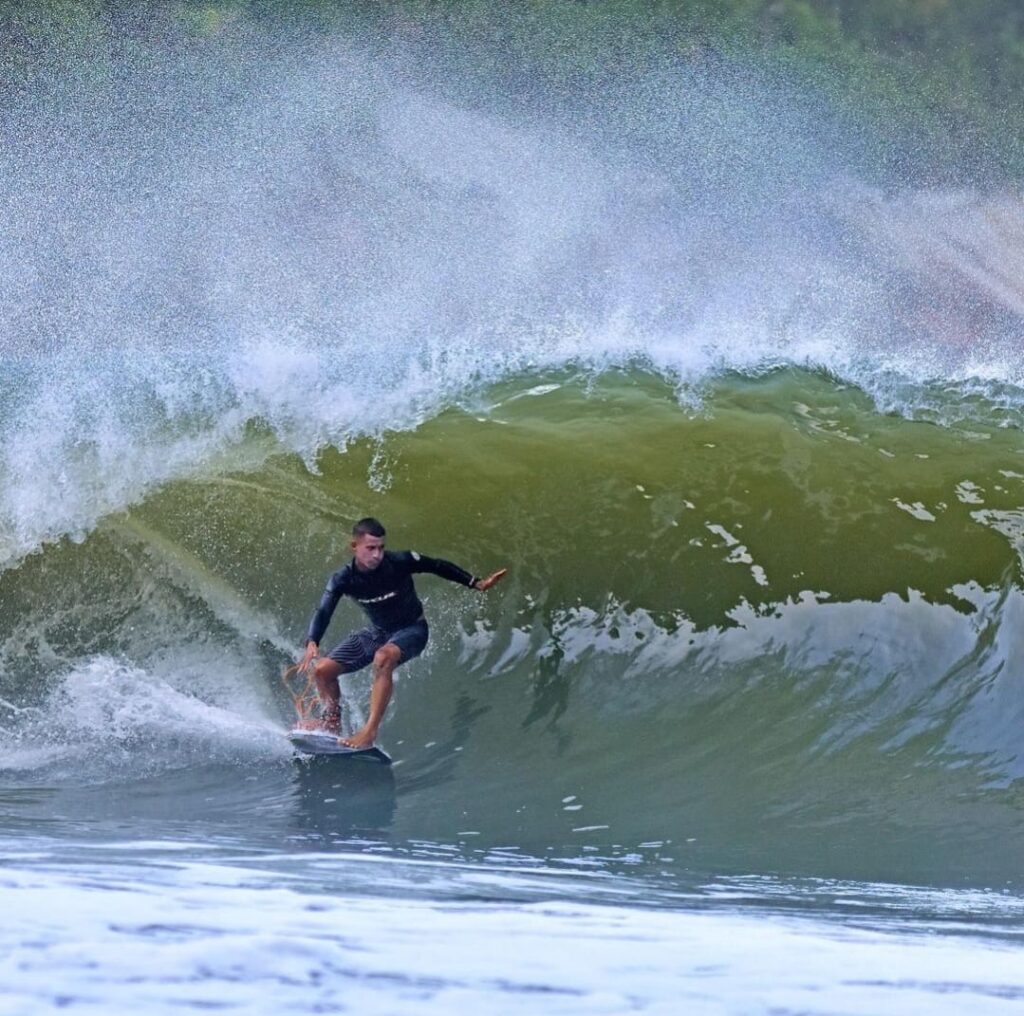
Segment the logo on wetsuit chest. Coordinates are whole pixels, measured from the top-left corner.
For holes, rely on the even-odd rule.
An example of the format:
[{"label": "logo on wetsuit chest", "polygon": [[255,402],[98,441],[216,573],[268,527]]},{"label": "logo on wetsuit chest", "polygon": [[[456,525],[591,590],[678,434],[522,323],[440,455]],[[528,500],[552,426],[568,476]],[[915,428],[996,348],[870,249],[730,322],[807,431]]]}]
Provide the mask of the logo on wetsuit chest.
[{"label": "logo on wetsuit chest", "polygon": [[365,604],[379,603],[394,598],[399,592],[395,590],[379,596],[370,598],[357,598],[358,602]]}]

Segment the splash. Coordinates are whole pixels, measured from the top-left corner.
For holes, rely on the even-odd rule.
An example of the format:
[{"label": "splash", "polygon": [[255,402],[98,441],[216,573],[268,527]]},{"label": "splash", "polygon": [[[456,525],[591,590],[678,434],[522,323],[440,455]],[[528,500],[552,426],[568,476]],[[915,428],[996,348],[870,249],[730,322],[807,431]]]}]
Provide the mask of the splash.
[{"label": "splash", "polygon": [[[441,70],[411,72],[408,54],[372,55],[352,37],[270,43],[255,33],[201,61],[168,55],[158,67],[124,67],[115,84],[52,81],[48,95],[27,95],[0,127],[0,333],[6,352],[0,407],[0,567],[65,535],[81,540],[103,519],[175,479],[245,468],[280,450],[295,452],[315,471],[322,449],[417,426],[453,405],[471,405],[493,383],[554,370],[605,371],[637,366],[668,378],[692,404],[709,380],[731,371],[755,376],[782,365],[802,365],[864,387],[881,409],[942,421],[977,415],[1021,421],[1020,285],[1006,254],[1024,228],[1020,196],[884,192],[853,180],[824,103],[746,67],[657,67],[608,96],[516,98]],[[383,459],[372,472],[378,487],[392,482]]]},{"label": "splash", "polygon": [[[220,685],[231,690],[230,699],[217,704],[217,689],[187,666],[178,666],[165,677],[110,658],[99,657],[82,661],[56,682],[42,707],[20,708],[10,705],[16,720],[5,741],[0,764],[6,770],[31,770],[69,781],[86,771],[93,782],[111,778],[143,778],[162,771],[212,764],[288,758],[291,754],[278,726],[245,701],[244,684],[224,674]],[[202,688],[202,699],[194,691]]]}]

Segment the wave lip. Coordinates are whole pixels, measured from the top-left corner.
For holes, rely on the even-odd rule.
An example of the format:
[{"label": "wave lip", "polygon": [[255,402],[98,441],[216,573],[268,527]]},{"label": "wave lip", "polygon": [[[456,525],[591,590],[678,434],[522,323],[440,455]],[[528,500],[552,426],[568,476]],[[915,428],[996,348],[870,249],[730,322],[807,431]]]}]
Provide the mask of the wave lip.
[{"label": "wave lip", "polygon": [[[482,347],[463,355],[428,343],[410,350],[396,350],[387,375],[361,367],[362,353],[342,345],[284,347],[264,342],[243,348],[196,383],[185,357],[170,376],[164,359],[153,359],[142,376],[126,386],[116,370],[94,370],[86,385],[69,379],[73,372],[69,362],[16,412],[0,413],[3,444],[0,459],[0,567],[9,568],[44,545],[66,537],[83,540],[103,518],[136,504],[172,481],[257,469],[273,455],[296,453],[313,472],[325,447],[343,449],[360,440],[416,428],[455,405],[479,413],[494,388],[510,382],[525,391],[547,385],[554,371],[563,382],[567,371],[597,380],[638,369],[667,379],[676,389],[682,412],[715,412],[715,389],[730,377],[769,380],[786,360],[776,351],[747,352],[735,359],[723,347],[697,354],[679,354],[661,341],[646,348],[632,337],[621,347],[572,333],[515,349],[513,353]],[[879,369],[864,361],[839,362],[815,350],[837,382],[859,384],[880,410],[960,428],[1024,427],[1024,390],[1004,380],[929,381]],[[80,386],[70,398],[61,393]]]}]

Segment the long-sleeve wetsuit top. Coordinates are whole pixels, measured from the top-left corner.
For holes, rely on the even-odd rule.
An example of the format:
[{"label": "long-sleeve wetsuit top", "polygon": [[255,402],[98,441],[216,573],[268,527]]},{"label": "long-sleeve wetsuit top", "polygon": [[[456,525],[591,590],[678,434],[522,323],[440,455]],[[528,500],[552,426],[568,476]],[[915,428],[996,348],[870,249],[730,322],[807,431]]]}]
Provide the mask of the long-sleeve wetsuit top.
[{"label": "long-sleeve wetsuit top", "polygon": [[422,616],[423,608],[415,589],[412,576],[418,573],[431,573],[468,587],[475,582],[474,576],[450,562],[421,555],[413,551],[385,552],[380,565],[370,572],[358,569],[354,559],[330,577],[319,606],[309,625],[307,640],[319,644],[341,596],[348,595],[357,601],[366,613],[371,623],[389,634],[412,624]]}]

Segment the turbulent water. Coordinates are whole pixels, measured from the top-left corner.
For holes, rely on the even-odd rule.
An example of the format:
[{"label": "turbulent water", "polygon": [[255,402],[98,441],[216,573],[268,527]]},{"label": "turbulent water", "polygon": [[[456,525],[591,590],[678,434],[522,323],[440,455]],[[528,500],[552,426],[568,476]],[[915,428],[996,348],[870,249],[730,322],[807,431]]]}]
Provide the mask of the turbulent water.
[{"label": "turbulent water", "polygon": [[[582,123],[444,93],[348,47],[320,45],[243,82],[190,65],[26,103],[4,119],[0,326],[4,349],[0,418],[0,795],[2,990],[18,1012],[146,1006],[440,1011],[454,1003],[499,1012],[700,1011],[1001,1012],[1020,1005],[1024,611],[1024,377],[1019,364],[1023,207],[1016,195],[876,190],[855,182],[779,93],[763,120],[764,82],[684,75],[624,98],[621,117]],[[380,740],[397,761],[392,770],[296,760],[282,734],[293,713],[279,676],[294,659],[326,576],[345,559],[350,523],[368,513],[386,521],[390,545],[446,557],[477,573],[507,566],[510,578],[484,597],[428,576],[418,581],[433,631],[427,653],[403,669]],[[657,151],[627,130],[635,110],[664,117]],[[345,678],[347,709],[358,720],[369,688],[366,674]],[[350,604],[339,609],[328,640],[360,622]],[[681,88],[689,98],[681,122],[665,112]]]}]

